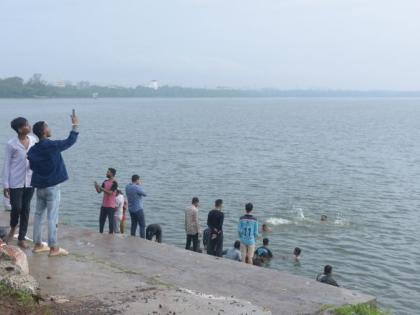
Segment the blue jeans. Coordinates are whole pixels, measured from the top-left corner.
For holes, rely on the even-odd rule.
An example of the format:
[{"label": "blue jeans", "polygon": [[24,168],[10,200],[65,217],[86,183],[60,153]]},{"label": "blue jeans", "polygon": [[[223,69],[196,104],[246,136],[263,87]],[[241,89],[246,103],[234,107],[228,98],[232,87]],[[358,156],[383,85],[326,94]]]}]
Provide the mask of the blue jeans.
[{"label": "blue jeans", "polygon": [[34,217],[34,221],[33,236],[35,244],[42,244],[42,223],[45,212],[47,212],[48,226],[48,247],[57,247],[57,233],[58,215],[60,200],[60,185],[43,188],[38,188],[36,192],[37,201],[36,204],[36,209]]},{"label": "blue jeans", "polygon": [[140,236],[141,238],[145,238],[145,222],[144,211],[142,210],[140,210],[136,212],[130,212],[131,220],[131,236],[135,236],[136,235],[137,225],[141,226],[140,227]]}]

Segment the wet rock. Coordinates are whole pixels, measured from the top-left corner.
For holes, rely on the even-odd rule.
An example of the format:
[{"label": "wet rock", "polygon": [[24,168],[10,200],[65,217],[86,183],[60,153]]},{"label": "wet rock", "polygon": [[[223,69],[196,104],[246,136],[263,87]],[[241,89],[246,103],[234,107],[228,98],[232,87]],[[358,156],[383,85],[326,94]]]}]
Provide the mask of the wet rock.
[{"label": "wet rock", "polygon": [[38,288],[38,283],[33,277],[29,275],[29,271],[27,259],[25,253],[19,248],[15,246],[8,245],[0,241],[0,283],[12,289],[17,290],[23,291],[34,295]]},{"label": "wet rock", "polygon": [[22,274],[29,274],[29,269],[26,255],[20,248],[16,246],[8,245],[1,243],[0,246],[0,262],[5,261],[11,261],[12,263],[20,268]]}]

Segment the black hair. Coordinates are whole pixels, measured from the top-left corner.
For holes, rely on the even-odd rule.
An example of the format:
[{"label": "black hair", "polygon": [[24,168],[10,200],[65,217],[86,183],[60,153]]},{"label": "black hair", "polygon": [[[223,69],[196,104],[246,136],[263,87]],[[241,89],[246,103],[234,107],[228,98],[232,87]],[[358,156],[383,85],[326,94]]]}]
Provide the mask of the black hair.
[{"label": "black hair", "polygon": [[219,207],[223,204],[223,200],[221,199],[217,199],[215,202],[215,207]]},{"label": "black hair", "polygon": [[234,248],[237,249],[241,248],[240,247],[240,241],[238,240],[236,240],[234,244]]},{"label": "black hair", "polygon": [[28,120],[26,118],[20,117],[16,117],[18,118],[13,119],[10,124],[12,129],[16,131],[18,133],[20,128],[21,128],[28,124]]},{"label": "black hair", "polygon": [[324,273],[327,274],[331,274],[332,272],[332,266],[330,265],[326,265],[324,268]]},{"label": "black hair", "polygon": [[40,139],[43,138],[43,135],[45,127],[45,121],[39,121],[35,123],[32,128],[33,133]]},{"label": "black hair", "polygon": [[301,249],[298,247],[297,246],[294,250],[294,255],[299,256],[301,253]]},{"label": "black hair", "polygon": [[264,238],[263,240],[263,244],[264,246],[269,244],[269,239],[268,238]]},{"label": "black hair", "polygon": [[121,194],[122,196],[123,192],[119,189],[116,190],[118,196],[119,195]]},{"label": "black hair", "polygon": [[135,174],[134,175],[133,174],[131,178],[132,182],[135,182],[139,180],[140,179],[139,175]]},{"label": "black hair", "polygon": [[112,168],[108,168],[108,169],[112,174],[114,177],[116,174],[116,169]]},{"label": "black hair", "polygon": [[245,205],[245,209],[247,212],[251,212],[253,209],[253,204],[252,203],[248,203]]},{"label": "black hair", "polygon": [[192,204],[195,204],[199,203],[199,198],[197,197],[193,197],[192,200]]}]

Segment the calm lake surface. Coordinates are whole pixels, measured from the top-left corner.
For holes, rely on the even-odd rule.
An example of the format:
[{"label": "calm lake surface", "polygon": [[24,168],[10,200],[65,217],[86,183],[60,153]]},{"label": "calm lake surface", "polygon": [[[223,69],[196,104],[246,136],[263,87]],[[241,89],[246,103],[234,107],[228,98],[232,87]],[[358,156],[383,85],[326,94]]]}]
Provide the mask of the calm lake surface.
[{"label": "calm lake surface", "polygon": [[[160,223],[163,228],[163,242],[184,246],[184,209],[195,195],[201,200],[200,216],[203,228],[215,198],[224,199],[225,225],[225,249],[237,239],[236,226],[246,202],[254,202],[254,215],[273,228],[269,236],[275,257],[270,266],[313,279],[326,263],[333,265],[336,279],[341,286],[376,295],[380,306],[391,309],[395,314],[418,314],[420,310],[420,214],[420,99],[317,98],[276,99],[166,99],[0,100],[0,138],[3,146],[13,133],[9,126],[11,119],[21,115],[32,121],[46,120],[53,129],[53,139],[65,138],[70,128],[69,115],[75,107],[81,121],[80,136],[77,144],[63,154],[71,179],[62,185],[61,222],[97,229],[101,197],[94,191],[93,180],[103,181],[107,167],[116,167],[119,184],[124,187],[133,173],[140,173],[148,196],[145,202],[146,223]],[[295,246],[300,246],[303,252],[301,265],[294,265],[289,257]],[[322,213],[328,215],[328,222],[322,224],[318,221]],[[0,153],[0,162],[3,163],[4,149]]]}]

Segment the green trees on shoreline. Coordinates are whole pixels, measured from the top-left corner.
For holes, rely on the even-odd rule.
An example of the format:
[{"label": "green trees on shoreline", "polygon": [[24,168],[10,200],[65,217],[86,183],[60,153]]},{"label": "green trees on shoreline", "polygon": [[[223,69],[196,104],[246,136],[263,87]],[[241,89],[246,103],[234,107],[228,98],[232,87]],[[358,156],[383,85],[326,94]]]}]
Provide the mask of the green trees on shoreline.
[{"label": "green trees on shoreline", "polygon": [[67,82],[62,82],[58,85],[49,84],[41,79],[41,74],[34,74],[30,79],[25,82],[21,77],[12,77],[0,79],[0,98],[90,98],[95,96],[104,98],[113,97],[170,97],[174,98],[179,97],[420,97],[420,91],[382,91],[378,90],[364,91],[342,90],[298,90],[260,89],[248,90],[225,88],[208,89],[204,88],[190,88],[174,86],[163,86],[157,89],[144,86],[131,87],[109,86],[90,85],[88,81],[81,81],[74,85]]}]

